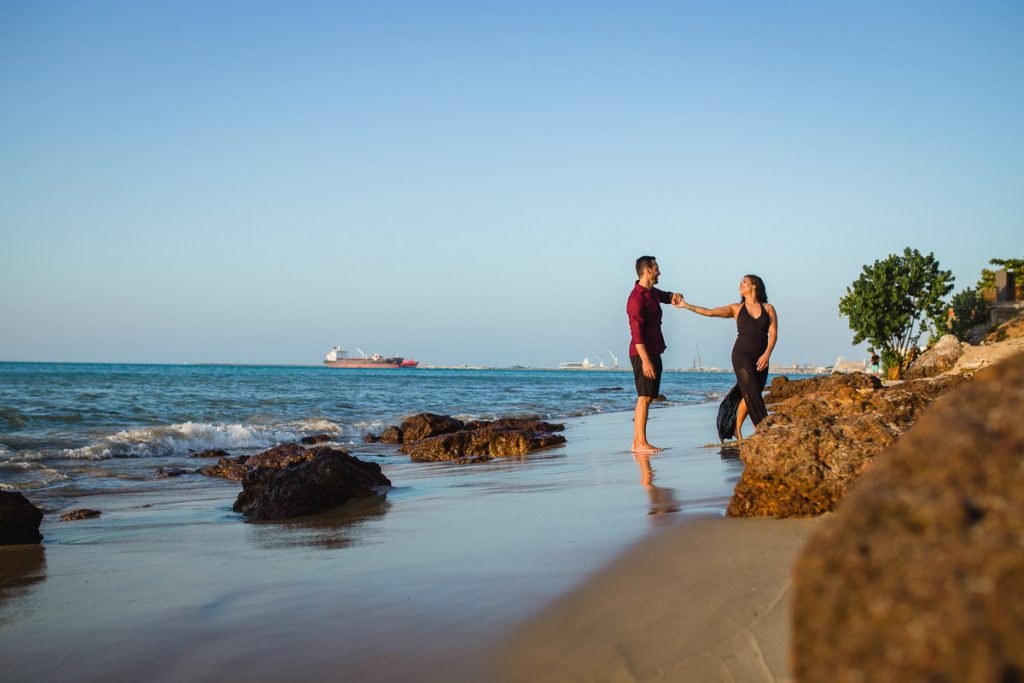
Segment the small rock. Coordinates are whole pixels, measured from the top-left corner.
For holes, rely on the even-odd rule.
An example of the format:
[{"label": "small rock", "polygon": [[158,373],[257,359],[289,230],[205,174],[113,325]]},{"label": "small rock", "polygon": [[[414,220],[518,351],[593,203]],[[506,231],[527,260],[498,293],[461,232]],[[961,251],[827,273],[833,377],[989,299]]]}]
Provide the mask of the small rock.
[{"label": "small rock", "polygon": [[310,450],[311,458],[282,467],[257,467],[246,472],[242,482],[243,489],[236,500],[233,509],[255,519],[269,520],[311,515],[337,507],[352,499],[376,495],[377,487],[390,486],[391,482],[383,475],[378,464],[362,461],[344,451],[327,447],[319,447]]},{"label": "small rock", "polygon": [[249,460],[249,456],[239,456],[232,458],[221,458],[216,465],[200,468],[197,472],[201,475],[227,478],[231,480],[240,481],[243,477],[246,470],[245,463]]},{"label": "small rock", "polygon": [[39,529],[43,515],[42,510],[26,499],[24,495],[18,492],[12,492],[0,491],[0,545],[18,545],[39,543],[43,537],[39,533]]},{"label": "small rock", "polygon": [[366,433],[362,438],[363,443],[376,443],[380,441],[380,437],[371,433]]},{"label": "small rock", "polygon": [[396,426],[391,426],[384,430],[380,436],[379,440],[381,443],[394,445],[403,443],[403,434],[401,428]]},{"label": "small rock", "polygon": [[332,437],[327,434],[318,434],[316,435],[307,436],[300,439],[300,443],[306,445],[314,445],[330,441]]},{"label": "small rock", "polygon": [[60,517],[60,521],[74,521],[98,517],[103,513],[100,511],[88,509],[78,509],[73,511],[66,513]]},{"label": "small rock", "polygon": [[963,354],[963,349],[960,341],[956,336],[949,334],[943,336],[929,349],[916,360],[908,369],[905,375],[905,379],[910,380],[936,376],[953,368],[957,361]]},{"label": "small rock", "polygon": [[173,467],[160,467],[155,471],[155,476],[160,479],[169,478],[190,474],[195,474],[199,472],[199,470]]},{"label": "small rock", "polygon": [[211,449],[198,452],[193,452],[189,457],[196,458],[221,458],[230,457],[229,453],[223,450],[217,449]]}]

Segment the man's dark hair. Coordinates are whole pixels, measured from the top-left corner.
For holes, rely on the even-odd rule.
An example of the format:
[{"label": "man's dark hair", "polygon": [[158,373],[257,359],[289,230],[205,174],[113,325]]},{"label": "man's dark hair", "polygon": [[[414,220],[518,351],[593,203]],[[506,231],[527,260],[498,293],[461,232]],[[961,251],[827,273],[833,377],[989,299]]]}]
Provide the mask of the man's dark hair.
[{"label": "man's dark hair", "polygon": [[638,277],[642,277],[643,272],[646,268],[653,267],[657,257],[651,256],[645,256],[647,255],[639,257],[636,261],[636,270]]}]

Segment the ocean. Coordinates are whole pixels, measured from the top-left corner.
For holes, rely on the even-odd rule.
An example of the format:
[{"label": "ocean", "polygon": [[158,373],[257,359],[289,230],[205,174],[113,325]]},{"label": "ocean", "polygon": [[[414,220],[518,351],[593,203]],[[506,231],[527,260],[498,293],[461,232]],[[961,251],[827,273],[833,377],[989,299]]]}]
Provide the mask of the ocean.
[{"label": "ocean", "polygon": [[[426,411],[474,419],[535,415],[546,420],[632,410],[636,401],[630,372],[586,371],[419,369],[345,369],[269,366],[0,363],[0,490],[18,490],[51,507],[65,503],[68,497],[135,489],[152,480],[158,466],[196,466],[189,454],[206,449],[223,449],[234,455],[249,454],[308,435],[325,433],[341,446],[361,444],[363,435],[378,432],[412,414]],[[720,398],[735,382],[731,374],[699,373],[665,373],[662,386],[666,406],[704,403]]]}]

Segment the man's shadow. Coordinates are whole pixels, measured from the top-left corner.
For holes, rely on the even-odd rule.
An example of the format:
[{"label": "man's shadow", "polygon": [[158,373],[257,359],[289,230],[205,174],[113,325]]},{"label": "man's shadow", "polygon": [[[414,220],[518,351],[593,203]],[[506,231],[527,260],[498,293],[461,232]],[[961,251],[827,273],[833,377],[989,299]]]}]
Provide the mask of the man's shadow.
[{"label": "man's shadow", "polygon": [[648,494],[649,498],[649,508],[648,515],[658,516],[681,511],[681,505],[678,500],[674,489],[660,486],[654,485],[655,474],[650,461],[652,456],[648,454],[635,454],[634,459],[640,468],[641,476],[641,484]]}]

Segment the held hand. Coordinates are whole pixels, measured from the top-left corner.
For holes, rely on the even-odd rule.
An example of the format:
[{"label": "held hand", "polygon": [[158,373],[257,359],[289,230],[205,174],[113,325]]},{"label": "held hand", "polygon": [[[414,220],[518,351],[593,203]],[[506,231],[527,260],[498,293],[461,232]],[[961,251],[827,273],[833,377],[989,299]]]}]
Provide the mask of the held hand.
[{"label": "held hand", "polygon": [[642,361],[642,369],[644,376],[650,379],[656,379],[656,373],[652,363],[648,361]]},{"label": "held hand", "polygon": [[767,368],[769,364],[770,356],[767,354],[763,354],[758,360],[756,366],[757,370],[761,371]]},{"label": "held hand", "polygon": [[671,298],[671,302],[673,306],[678,307],[683,300],[683,295],[677,292],[673,294]]}]

